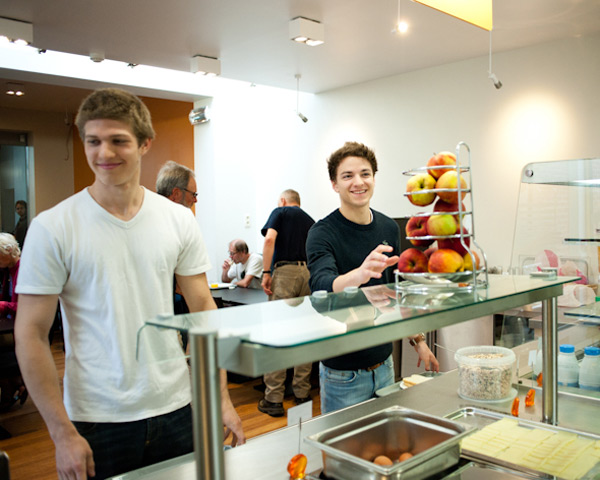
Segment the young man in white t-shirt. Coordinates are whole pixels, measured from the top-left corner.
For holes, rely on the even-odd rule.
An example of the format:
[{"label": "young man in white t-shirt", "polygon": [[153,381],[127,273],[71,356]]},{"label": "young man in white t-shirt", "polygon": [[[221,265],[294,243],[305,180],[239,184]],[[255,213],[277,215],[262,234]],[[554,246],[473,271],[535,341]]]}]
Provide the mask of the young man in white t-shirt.
[{"label": "young man in white t-shirt", "polygon": [[[192,451],[191,394],[187,364],[182,356],[176,333],[145,329],[141,359],[136,359],[136,334],[148,318],[173,313],[172,292],[174,274],[191,311],[216,309],[204,274],[210,266],[198,224],[190,210],[140,186],[141,158],[150,148],[154,134],[148,110],[137,97],[121,90],[103,89],[94,92],[82,103],[76,120],[83,142],[88,163],[95,177],[92,185],[39,215],[33,220],[28,233],[28,244],[23,253],[18,286],[19,306],[15,328],[17,355],[27,387],[45,421],[56,448],[57,471],[60,479],[105,478]],[[59,298],[63,315],[65,350],[64,404],[48,340],[48,335]],[[228,396],[225,372],[221,372],[222,413],[225,426],[234,433],[233,445],[245,442],[240,420]],[[162,362],[157,360],[178,357],[174,361]]]}]

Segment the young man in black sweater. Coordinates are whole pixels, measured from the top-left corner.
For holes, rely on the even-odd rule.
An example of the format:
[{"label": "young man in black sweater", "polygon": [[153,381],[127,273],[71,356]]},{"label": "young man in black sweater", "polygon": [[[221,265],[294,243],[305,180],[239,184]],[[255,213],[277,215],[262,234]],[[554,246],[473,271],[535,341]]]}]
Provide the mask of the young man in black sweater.
[{"label": "young man in black sweater", "polygon": [[[361,287],[393,283],[393,268],[388,268],[398,263],[399,233],[397,224],[387,216],[370,208],[370,201],[374,192],[377,163],[374,152],[364,145],[348,141],[344,146],[332,154],[328,160],[328,170],[333,189],[340,196],[340,208],[315,224],[310,230],[306,245],[311,291],[324,290],[331,292],[341,292],[346,287]],[[394,383],[394,373],[391,342],[382,345],[325,360],[320,364],[321,412],[325,413],[346,407],[374,397],[376,390]],[[439,365],[420,333],[411,339],[426,369],[439,370]]]}]

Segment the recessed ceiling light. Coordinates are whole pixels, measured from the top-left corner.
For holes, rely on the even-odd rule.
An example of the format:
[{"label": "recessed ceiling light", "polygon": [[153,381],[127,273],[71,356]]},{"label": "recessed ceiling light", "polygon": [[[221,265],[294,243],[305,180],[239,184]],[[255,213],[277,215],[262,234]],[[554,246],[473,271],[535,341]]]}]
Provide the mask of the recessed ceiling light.
[{"label": "recessed ceiling light", "polygon": [[9,41],[19,45],[30,45],[33,41],[33,27],[32,23],[23,21],[0,17],[0,36],[3,37]]},{"label": "recessed ceiling light", "polygon": [[7,95],[14,96],[22,96],[25,94],[24,89],[24,85],[22,84],[10,82],[6,84],[6,88],[5,92]]}]

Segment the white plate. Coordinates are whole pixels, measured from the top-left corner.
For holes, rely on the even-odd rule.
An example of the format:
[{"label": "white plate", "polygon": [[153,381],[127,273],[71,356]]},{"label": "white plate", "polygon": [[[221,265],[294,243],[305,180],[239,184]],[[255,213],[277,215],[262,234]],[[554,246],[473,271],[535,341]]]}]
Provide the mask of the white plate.
[{"label": "white plate", "polygon": [[[473,271],[462,271],[464,272],[446,273],[416,273],[398,272],[399,275],[405,280],[417,283],[429,285],[445,285],[455,283],[465,283],[473,279]],[[476,273],[476,276],[483,272],[483,268]]]}]

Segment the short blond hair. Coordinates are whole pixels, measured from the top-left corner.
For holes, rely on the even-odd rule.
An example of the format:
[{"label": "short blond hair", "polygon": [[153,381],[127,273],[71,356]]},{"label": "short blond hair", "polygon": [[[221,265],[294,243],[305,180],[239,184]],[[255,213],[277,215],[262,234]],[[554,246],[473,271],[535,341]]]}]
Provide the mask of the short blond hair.
[{"label": "short blond hair", "polygon": [[2,232],[0,235],[0,251],[1,251],[15,259],[19,258],[21,253],[18,243],[15,238],[12,234]]}]

